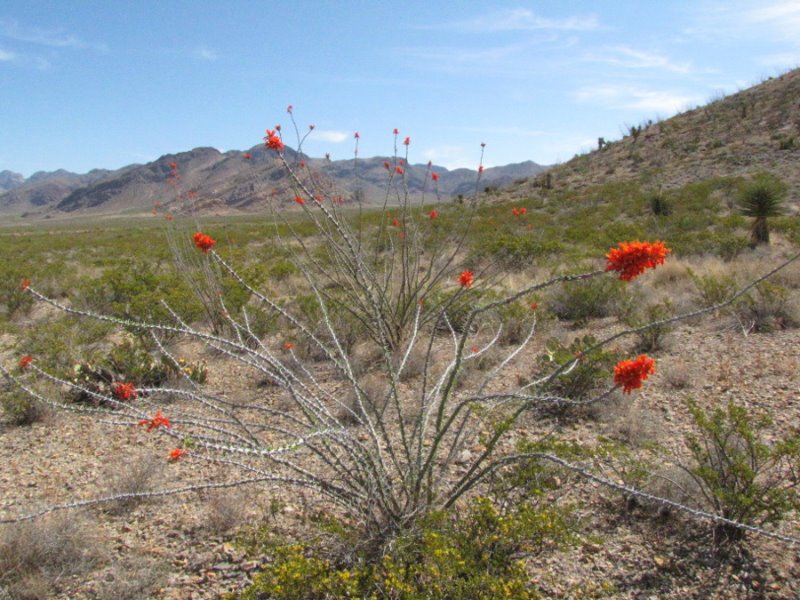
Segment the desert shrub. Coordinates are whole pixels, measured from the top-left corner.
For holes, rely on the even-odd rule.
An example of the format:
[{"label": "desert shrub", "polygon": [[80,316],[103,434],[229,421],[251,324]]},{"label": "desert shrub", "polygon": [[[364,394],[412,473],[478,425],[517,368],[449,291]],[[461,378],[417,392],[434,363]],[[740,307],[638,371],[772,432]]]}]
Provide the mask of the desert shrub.
[{"label": "desert shrub", "polygon": [[136,495],[153,491],[159,484],[165,466],[162,457],[146,456],[132,457],[112,470],[108,479],[108,494],[120,498],[107,506],[107,510],[113,514],[123,514],[132,510],[146,500],[144,497]]},{"label": "desert shrub", "polygon": [[13,598],[32,600],[48,596],[58,589],[58,583],[68,575],[78,575],[102,561],[102,546],[90,525],[75,515],[52,515],[40,520],[3,526],[0,530],[0,593],[4,590]]},{"label": "desert shrub", "polygon": [[[501,509],[487,497],[476,497],[462,512],[434,512],[422,520],[417,527],[397,539],[382,555],[367,555],[357,552],[348,560],[324,554],[324,544],[309,545],[274,543],[266,549],[272,558],[271,563],[255,577],[253,585],[239,597],[245,600],[265,598],[284,599],[359,598],[405,598],[409,600],[431,598],[469,598],[489,600],[497,598],[532,599],[543,597],[532,585],[519,556],[538,556],[547,546],[567,543],[570,538],[570,526],[566,511],[555,506],[528,500]],[[338,526],[339,535],[354,535],[348,528]]]},{"label": "desert shrub", "polygon": [[553,338],[547,341],[545,353],[539,357],[538,363],[543,372],[551,371],[554,365],[560,365],[574,364],[548,383],[547,387],[550,392],[556,395],[573,400],[586,400],[607,380],[608,375],[618,356],[616,352],[608,349],[598,349],[587,354],[584,353],[587,349],[596,345],[598,341],[592,336],[588,335],[581,338],[574,339],[568,346],[563,344],[560,340]]},{"label": "desert shrub", "polygon": [[578,281],[571,285],[562,287],[553,292],[546,303],[549,309],[558,319],[572,321],[577,325],[584,324],[593,318],[602,318],[612,315],[621,306],[625,293],[624,288],[619,281],[610,279],[594,279],[585,281]]},{"label": "desert shrub", "polygon": [[648,200],[652,213],[657,216],[669,216],[672,212],[672,207],[666,194],[662,191],[652,192],[648,197]]},{"label": "desert shrub", "polygon": [[544,257],[559,253],[563,249],[561,244],[555,239],[544,239],[538,236],[509,233],[499,235],[495,234],[482,241],[476,250],[478,256],[495,258],[499,263],[508,268],[515,269],[520,269],[528,267]]},{"label": "desert shrub", "polygon": [[[688,406],[694,420],[695,432],[686,440],[694,463],[684,467],[702,491],[703,502],[719,516],[749,525],[775,524],[783,519],[788,512],[800,508],[800,496],[797,492],[797,471],[800,466],[800,437],[796,434],[785,437],[772,444],[767,443],[766,434],[772,423],[768,415],[752,415],[742,406],[731,402],[724,408],[716,408],[709,413],[690,400]],[[739,540],[745,535],[743,530],[729,524],[719,523],[715,530],[718,540]]]},{"label": "desert shrub", "polygon": [[741,298],[733,307],[733,312],[745,331],[768,332],[797,326],[799,321],[797,307],[787,289],[780,285],[768,282],[764,282],[756,287],[754,291]]},{"label": "desert shrub", "polygon": [[687,268],[687,273],[696,287],[703,307],[709,307],[725,301],[732,296],[736,288],[736,281],[732,276],[721,274],[717,275],[712,273],[701,275],[696,274],[693,270]]},{"label": "desert shrub", "polygon": [[[658,303],[639,307],[625,318],[625,323],[629,326],[636,329],[655,322],[666,319],[673,315],[673,309],[672,302],[668,299]],[[641,331],[637,331],[635,348],[636,352],[656,352],[664,348],[666,338],[672,330],[673,326],[668,323],[649,327]]]},{"label": "desert shrub", "polygon": [[42,420],[46,414],[46,408],[22,390],[0,382],[0,408],[5,420],[11,424],[20,426],[29,425]]}]

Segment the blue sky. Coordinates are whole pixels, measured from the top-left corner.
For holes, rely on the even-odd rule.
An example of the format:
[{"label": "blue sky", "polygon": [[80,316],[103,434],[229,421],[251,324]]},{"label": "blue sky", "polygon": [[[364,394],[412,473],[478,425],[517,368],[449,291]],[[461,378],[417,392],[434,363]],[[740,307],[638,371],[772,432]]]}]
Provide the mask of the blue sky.
[{"label": "blue sky", "polygon": [[454,167],[477,167],[481,142],[486,142],[486,166],[531,160],[550,165],[592,147],[599,136],[617,140],[626,125],[668,116],[800,65],[800,0],[724,1],[542,1],[538,2],[334,1],[65,1],[5,0],[0,6],[0,167],[29,175],[37,170],[115,168],[203,145],[225,150],[250,148],[275,124],[288,125],[286,106],[291,103],[300,127],[317,126],[303,149],[313,156],[351,157],[355,130],[361,133],[361,157],[392,153],[392,128],[411,137],[410,160]]}]

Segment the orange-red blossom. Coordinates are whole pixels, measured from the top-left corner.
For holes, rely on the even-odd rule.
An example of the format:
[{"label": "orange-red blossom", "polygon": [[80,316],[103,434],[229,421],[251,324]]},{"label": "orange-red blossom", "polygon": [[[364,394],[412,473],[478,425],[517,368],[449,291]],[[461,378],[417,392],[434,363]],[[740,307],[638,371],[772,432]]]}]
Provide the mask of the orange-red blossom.
[{"label": "orange-red blossom", "polygon": [[169,461],[174,462],[178,460],[184,456],[189,453],[185,450],[180,448],[175,448],[170,451],[169,456]]},{"label": "orange-red blossom", "polygon": [[468,288],[472,286],[474,281],[474,274],[470,271],[466,270],[461,273],[459,277],[459,283],[461,287]]},{"label": "orange-red blossom", "polygon": [[279,152],[283,151],[285,146],[277,132],[279,130],[271,130],[267,129],[265,139],[264,137],[266,147],[273,150]]},{"label": "orange-red blossom", "polygon": [[168,418],[162,415],[161,410],[157,411],[152,419],[147,419],[143,420],[138,423],[139,426],[147,426],[147,431],[149,432],[153,430],[163,426],[168,428],[171,426],[170,422]]},{"label": "orange-red blossom", "polygon": [[633,360],[624,360],[619,362],[614,369],[614,383],[618,386],[623,386],[623,393],[630,393],[632,390],[641,388],[643,381],[656,372],[655,365],[655,360],[643,354]]},{"label": "orange-red blossom", "polygon": [[664,263],[667,255],[671,250],[660,241],[652,242],[642,242],[638,241],[622,242],[616,248],[612,248],[606,256],[607,260],[606,271],[616,271],[620,273],[619,278],[624,281],[631,281],[649,268],[653,268]]},{"label": "orange-red blossom", "polygon": [[21,357],[19,363],[19,369],[22,371],[26,370],[29,366],[33,360],[33,359],[30,355],[26,355],[26,356]]},{"label": "orange-red blossom", "polygon": [[132,383],[127,383],[119,382],[114,385],[113,392],[116,398],[120,400],[129,400],[136,397],[138,393]]},{"label": "orange-red blossom", "polygon": [[196,232],[193,236],[193,240],[196,247],[206,253],[216,244],[215,240],[209,236],[201,232]]}]

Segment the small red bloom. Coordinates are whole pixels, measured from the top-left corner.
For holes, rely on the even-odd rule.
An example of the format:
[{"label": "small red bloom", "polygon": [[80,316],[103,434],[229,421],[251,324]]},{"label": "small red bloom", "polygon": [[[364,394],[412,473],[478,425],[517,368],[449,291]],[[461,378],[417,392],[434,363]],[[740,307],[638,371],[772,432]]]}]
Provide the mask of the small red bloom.
[{"label": "small red bloom", "polygon": [[393,129],[393,134],[396,135],[400,134],[399,133],[399,130],[396,128]]},{"label": "small red bloom", "polygon": [[172,221],[174,219],[173,215],[169,214],[168,214],[164,216],[167,221]]},{"label": "small red bloom", "polygon": [[357,130],[354,134],[354,138],[357,139],[361,138],[360,137],[360,135],[358,131]]},{"label": "small red bloom", "polygon": [[429,218],[434,221],[437,217],[438,219],[439,214],[436,210],[432,210],[429,214]]},{"label": "small red bloom", "polygon": [[471,271],[465,270],[460,274],[459,279],[459,283],[461,287],[468,288],[472,286],[474,281],[474,275]]},{"label": "small red bloom", "polygon": [[402,167],[398,165],[398,166],[395,167],[395,170],[397,174],[402,175],[404,174],[404,171]]},{"label": "small red bloom", "polygon": [[478,169],[479,174],[480,173],[483,173],[484,170],[484,166],[482,165],[480,165]]},{"label": "small red bloom", "polygon": [[243,156],[244,159],[246,160],[250,160],[252,157],[251,153],[245,153]]},{"label": "small red bloom", "polygon": [[392,222],[392,226],[395,227],[400,227],[400,221],[396,218],[394,218]]},{"label": "small red bloom", "polygon": [[538,303],[532,302],[530,305],[531,310],[537,310],[539,306]]},{"label": "small red bloom", "polygon": [[383,164],[384,168],[386,168],[388,170],[390,167],[390,163],[388,161],[384,161]]},{"label": "small red bloom", "polygon": [[139,426],[147,426],[147,431],[149,432],[162,426],[167,428],[172,427],[168,418],[163,416],[160,410],[157,411],[152,419],[147,419],[143,420],[138,423]]},{"label": "small red bloom", "polygon": [[170,451],[168,460],[171,462],[175,462],[189,453],[185,450],[180,448],[175,448]]},{"label": "small red bloom", "polygon": [[295,202],[300,205],[304,204],[305,202],[304,198],[303,198],[300,196],[296,196],[295,198]]},{"label": "small red bloom", "polygon": [[435,182],[439,180],[439,174],[434,172],[432,173],[431,174],[431,179]]},{"label": "small red bloom", "polygon": [[290,350],[294,348],[295,346],[295,344],[291,342],[287,342],[284,344],[284,348],[288,350]]},{"label": "small red bloom", "polygon": [[270,149],[274,150],[277,152],[282,152],[285,146],[281,139],[275,130],[271,130],[267,129],[266,131],[267,135],[265,137],[265,146]]},{"label": "small red bloom", "polygon": [[406,137],[403,142],[403,144],[407,146],[410,145],[410,137]]},{"label": "small red bloom", "polygon": [[303,160],[301,160],[299,164],[300,168],[304,168],[306,165],[305,161]]},{"label": "small red bloom", "polygon": [[33,360],[31,356],[27,355],[22,357],[21,356],[19,363],[19,368],[21,371],[25,371],[29,366]]},{"label": "small red bloom", "polygon": [[476,353],[479,351],[479,347],[477,345],[473,345],[470,350],[471,350],[472,353]]},{"label": "small red bloom", "polygon": [[276,132],[280,132],[281,130],[282,129],[280,124],[276,124],[275,126],[275,130]]},{"label": "small red bloom", "polygon": [[209,236],[205,234],[200,232],[196,232],[193,237],[193,240],[196,247],[206,253],[216,244],[216,241]]},{"label": "small red bloom", "polygon": [[291,114],[293,111],[293,106],[290,104],[289,104],[286,109],[287,113]]},{"label": "small red bloom", "polygon": [[25,278],[21,280],[20,285],[19,287],[20,291],[24,291],[28,289],[32,283],[30,278]]},{"label": "small red bloom", "polygon": [[175,162],[171,162],[169,165],[171,170],[175,171],[176,169],[177,171],[177,163]]},{"label": "small red bloom", "polygon": [[125,383],[119,382],[114,385],[113,392],[115,397],[120,400],[129,400],[137,397],[138,393],[134,387],[132,383]]},{"label": "small red bloom", "polygon": [[614,369],[614,383],[618,386],[623,386],[623,393],[629,393],[634,389],[642,388],[642,382],[656,372],[654,359],[643,354],[633,360],[624,360],[619,362]]},{"label": "small red bloom", "polygon": [[665,262],[666,256],[671,250],[659,241],[653,243],[647,242],[635,241],[631,242],[621,242],[617,248],[612,248],[606,256],[607,260],[606,271],[616,271],[620,273],[619,278],[624,281],[631,281],[649,268],[653,268]]},{"label": "small red bloom", "polygon": [[309,127],[309,131],[313,131],[315,129],[315,125],[314,124],[310,124],[308,127]]}]

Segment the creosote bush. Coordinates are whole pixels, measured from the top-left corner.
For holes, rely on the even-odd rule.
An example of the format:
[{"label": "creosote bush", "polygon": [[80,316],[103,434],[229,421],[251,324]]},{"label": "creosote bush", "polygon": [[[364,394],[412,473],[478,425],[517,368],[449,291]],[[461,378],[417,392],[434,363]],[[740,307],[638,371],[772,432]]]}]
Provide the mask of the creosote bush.
[{"label": "creosote bush", "polygon": [[[770,444],[765,439],[765,434],[772,423],[768,415],[751,415],[744,407],[731,402],[725,407],[717,408],[708,413],[689,400],[688,407],[695,421],[696,432],[688,440],[693,463],[683,467],[701,490],[703,501],[718,515],[739,523],[760,526],[780,522],[788,511],[800,509],[800,497],[797,487],[800,482],[800,435],[790,435]],[[716,539],[721,542],[741,540],[747,532],[729,523],[720,523],[715,528]]]}]

